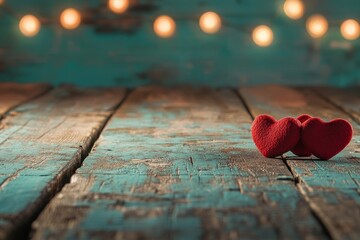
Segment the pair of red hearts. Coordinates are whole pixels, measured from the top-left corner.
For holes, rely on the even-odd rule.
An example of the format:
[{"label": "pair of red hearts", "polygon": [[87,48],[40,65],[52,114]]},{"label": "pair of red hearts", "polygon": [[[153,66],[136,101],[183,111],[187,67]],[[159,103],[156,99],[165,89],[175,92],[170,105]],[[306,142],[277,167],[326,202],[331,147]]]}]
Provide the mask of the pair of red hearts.
[{"label": "pair of red hearts", "polygon": [[329,122],[325,122],[319,118],[314,118],[305,114],[295,118],[287,117],[277,121],[271,116],[267,115],[259,115],[254,121],[252,127],[252,136],[255,144],[263,155],[266,157],[276,157],[290,151],[299,156],[308,156],[313,155],[321,159],[327,160],[339,153],[346,147],[351,140],[352,136],[352,126],[348,121],[341,119],[336,119]]}]

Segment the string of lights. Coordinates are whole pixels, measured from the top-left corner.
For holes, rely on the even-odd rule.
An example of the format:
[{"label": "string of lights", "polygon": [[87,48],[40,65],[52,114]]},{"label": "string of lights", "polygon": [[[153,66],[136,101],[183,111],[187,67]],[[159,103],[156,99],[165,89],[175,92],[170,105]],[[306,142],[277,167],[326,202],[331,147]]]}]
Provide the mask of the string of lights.
[{"label": "string of lights", "polygon": [[[322,37],[327,33],[329,26],[328,20],[323,16],[318,13],[307,18],[306,23],[306,30],[311,37],[317,39]],[[153,29],[156,35],[162,38],[170,38],[176,33],[176,23],[174,19],[166,15],[161,15],[156,18],[153,23]],[[204,12],[199,19],[199,26],[202,31],[207,34],[214,34],[220,31],[222,24],[222,20],[219,14],[214,12]],[[35,15],[27,14],[29,15],[22,16],[19,21],[19,29],[22,34],[27,37],[33,37],[38,34],[41,28],[41,21]],[[67,30],[73,30],[77,28],[81,25],[82,19],[81,12],[73,8],[67,8],[61,12],[59,19],[60,25]],[[274,37],[272,29],[266,25],[258,25],[252,31],[252,38],[255,44],[261,47],[266,47],[272,44]],[[304,16],[305,8],[304,3],[300,0],[285,0],[283,7],[284,12],[289,19],[298,20]],[[348,40],[356,40],[360,35],[360,26],[358,21],[354,19],[345,19],[340,26],[340,32],[343,37]],[[107,8],[115,14],[123,14],[130,8],[130,0],[108,0]],[[6,4],[5,0],[0,0],[0,5]]]}]

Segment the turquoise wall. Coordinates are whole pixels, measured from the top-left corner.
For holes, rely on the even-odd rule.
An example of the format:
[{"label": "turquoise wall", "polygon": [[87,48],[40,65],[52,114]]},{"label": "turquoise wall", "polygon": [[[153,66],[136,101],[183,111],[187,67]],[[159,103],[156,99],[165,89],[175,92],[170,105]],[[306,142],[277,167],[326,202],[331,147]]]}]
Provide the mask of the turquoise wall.
[{"label": "turquoise wall", "polygon": [[[0,8],[0,81],[33,82],[48,82],[53,84],[68,83],[86,86],[104,86],[121,85],[131,87],[150,84],[174,85],[238,86],[265,83],[302,84],[323,84],[341,86],[360,84],[360,39],[353,41],[344,40],[339,33],[340,23],[347,18],[355,18],[360,20],[360,0],[305,0],[306,13],[304,18],[296,21],[288,19],[282,11],[283,0],[139,0],[137,6],[120,16],[111,13],[106,7],[106,1],[96,0],[61,1],[49,0],[7,0],[6,4]],[[328,34],[320,40],[315,41],[309,37],[305,29],[305,18],[314,13],[321,13],[328,18],[330,26]],[[153,33],[152,24],[155,17],[165,13],[175,19],[177,26],[176,35],[170,39],[160,39]],[[220,14],[223,20],[223,26],[220,32],[214,35],[203,34],[196,23],[200,15],[209,9]],[[85,17],[84,25],[73,31],[68,31],[61,28],[57,20],[60,13],[66,7],[77,7]],[[23,37],[18,29],[18,19],[28,12],[42,18],[44,22],[40,33],[32,38]],[[268,24],[274,31],[274,44],[267,48],[260,48],[252,42],[250,32],[258,24]]]}]

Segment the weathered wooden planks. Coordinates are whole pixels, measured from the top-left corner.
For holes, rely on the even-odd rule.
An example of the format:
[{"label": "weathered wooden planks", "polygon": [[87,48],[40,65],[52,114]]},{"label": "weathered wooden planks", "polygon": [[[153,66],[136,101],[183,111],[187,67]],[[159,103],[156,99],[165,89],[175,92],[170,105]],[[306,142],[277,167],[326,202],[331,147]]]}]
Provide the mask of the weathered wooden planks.
[{"label": "weathered wooden planks", "polygon": [[116,107],[124,97],[124,89],[115,89],[78,90],[70,87],[60,87],[35,100],[16,108],[7,116],[3,120],[4,126],[0,133],[0,239],[20,237],[24,237],[32,221],[56,192],[68,181],[70,177],[90,150],[104,125]]},{"label": "weathered wooden planks", "polygon": [[272,238],[290,239],[307,238],[328,238],[321,227],[311,213],[307,204],[295,187],[292,176],[283,161],[275,159],[264,159],[255,149],[249,134],[251,119],[234,92],[229,90],[145,88],[135,90],[116,113],[101,135],[94,148],[72,179],[50,203],[33,225],[34,231],[34,239],[110,238],[141,239],[232,239],[243,238],[247,239]]},{"label": "weathered wooden planks", "polygon": [[6,82],[2,82],[4,83],[0,83],[0,120],[3,116],[3,114],[20,104],[25,102],[33,98],[42,94],[50,89],[50,85],[46,84],[21,84]]},{"label": "weathered wooden planks", "polygon": [[[333,239],[358,239],[360,232],[360,210],[359,206],[360,200],[360,153],[359,155],[360,143],[359,128],[357,124],[353,122],[355,134],[351,144],[340,154],[328,161],[323,161],[315,159],[304,160],[291,156],[285,161],[291,169],[294,175],[298,180],[297,186],[309,203],[314,212],[322,222]],[[315,94],[313,90],[307,89],[294,89],[286,87],[276,86],[263,86],[259,87],[240,89],[240,92],[253,115],[256,116],[264,113],[274,115],[277,119],[287,116],[297,116],[304,113],[330,120],[339,117],[351,120],[348,115],[343,112],[327,101]],[[349,95],[346,101],[348,105],[359,100],[353,98]],[[336,99],[346,93],[342,92],[341,95],[329,96],[330,99]],[[344,109],[348,107],[341,104]],[[338,94],[342,91],[337,90]]]},{"label": "weathered wooden planks", "polygon": [[326,99],[347,113],[352,117],[354,121],[360,124],[360,87],[356,87],[343,89],[324,87],[320,87],[322,88],[317,88],[314,90]]}]

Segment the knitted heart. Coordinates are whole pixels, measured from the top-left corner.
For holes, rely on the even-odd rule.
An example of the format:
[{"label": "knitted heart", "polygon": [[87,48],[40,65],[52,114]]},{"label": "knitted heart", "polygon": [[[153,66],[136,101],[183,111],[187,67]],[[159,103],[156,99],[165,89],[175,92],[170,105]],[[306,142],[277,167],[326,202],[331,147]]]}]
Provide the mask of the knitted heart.
[{"label": "knitted heart", "polygon": [[304,122],[302,132],[302,142],[306,148],[308,148],[312,154],[321,159],[327,160],[334,156],[344,149],[348,144],[351,140],[352,136],[352,128],[351,124],[347,121],[342,119],[336,119],[329,122],[325,122],[318,118],[311,118]]},{"label": "knitted heart", "polygon": [[288,117],[282,119],[278,121],[272,117],[268,115],[260,115],[256,117],[252,125],[252,137],[255,144],[261,153],[266,157],[275,157],[281,155],[286,152],[293,148],[298,142],[300,138],[301,130],[301,123],[297,119]]},{"label": "knitted heart", "polygon": [[[300,138],[300,139],[296,146],[290,151],[294,153],[294,154],[298,156],[305,157],[312,155],[312,153],[304,146],[302,142],[301,137]],[[297,118],[301,123],[301,128],[303,127],[303,123],[307,120],[313,117],[309,116],[311,115],[304,114],[297,117]]]}]

